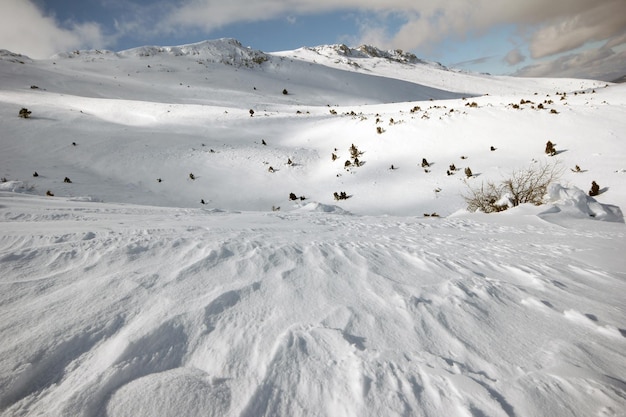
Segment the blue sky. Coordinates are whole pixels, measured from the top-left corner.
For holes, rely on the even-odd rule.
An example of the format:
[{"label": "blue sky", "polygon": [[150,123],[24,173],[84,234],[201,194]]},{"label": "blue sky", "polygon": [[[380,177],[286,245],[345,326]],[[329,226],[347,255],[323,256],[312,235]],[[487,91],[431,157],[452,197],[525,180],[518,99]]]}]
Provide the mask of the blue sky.
[{"label": "blue sky", "polygon": [[303,46],[342,43],[352,46],[368,44],[384,49],[401,49],[415,53],[418,57],[469,71],[528,76],[578,77],[611,80],[626,74],[626,0],[444,0],[242,0],[81,0],[3,0],[3,12],[0,16],[0,47],[35,58],[46,58],[56,53],[79,49],[108,49],[117,51],[145,45],[177,45],[224,37],[236,38],[247,46],[267,52],[296,49]]}]

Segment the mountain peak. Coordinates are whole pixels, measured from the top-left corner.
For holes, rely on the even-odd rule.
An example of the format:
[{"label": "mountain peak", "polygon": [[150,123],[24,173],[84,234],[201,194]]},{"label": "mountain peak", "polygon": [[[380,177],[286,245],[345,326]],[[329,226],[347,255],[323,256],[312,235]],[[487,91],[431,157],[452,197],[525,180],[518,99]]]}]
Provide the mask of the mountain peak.
[{"label": "mountain peak", "polygon": [[250,66],[256,64],[260,64],[270,59],[264,52],[243,46],[238,40],[231,38],[223,38],[214,40],[207,40],[190,44],[178,46],[146,46],[135,48],[120,52],[121,56],[131,56],[146,57],[159,55],[182,56],[191,56],[211,62],[217,62],[237,66]]},{"label": "mountain peak", "polygon": [[311,48],[307,48],[321,54],[327,54],[330,52],[343,56],[353,58],[379,58],[402,63],[425,63],[425,61],[420,60],[415,54],[398,49],[392,50],[383,50],[377,47],[370,45],[361,45],[356,48],[351,48],[344,44],[337,44],[333,45],[325,45]]},{"label": "mountain peak", "polygon": [[26,62],[32,62],[32,60],[28,57],[24,55],[18,54],[5,49],[0,49],[0,60],[3,60],[11,62],[20,63],[22,64]]}]

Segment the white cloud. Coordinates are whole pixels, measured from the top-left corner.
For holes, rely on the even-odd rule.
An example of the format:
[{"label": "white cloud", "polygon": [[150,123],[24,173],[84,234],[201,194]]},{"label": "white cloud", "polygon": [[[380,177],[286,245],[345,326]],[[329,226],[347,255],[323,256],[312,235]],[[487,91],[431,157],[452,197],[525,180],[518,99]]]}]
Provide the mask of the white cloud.
[{"label": "white cloud", "polygon": [[80,24],[76,23],[67,28],[62,28],[53,17],[47,16],[29,0],[3,0],[2,11],[0,15],[0,48],[27,55],[33,58],[47,58],[56,53],[62,52],[87,46],[92,47],[100,47],[105,44],[101,29],[97,23],[89,22]]},{"label": "white cloud", "polygon": [[604,48],[611,48],[616,47],[623,44],[626,44],[626,30],[622,35],[611,38],[604,46]]},{"label": "white cloud", "polygon": [[520,63],[524,61],[525,61],[526,57],[522,54],[518,48],[516,48],[508,52],[504,59],[504,60],[507,64],[512,66]]},{"label": "white cloud", "polygon": [[532,36],[529,48],[533,58],[540,58],[575,49],[589,42],[607,40],[620,36],[623,37],[626,30],[626,3],[622,0],[593,1],[594,6],[575,14],[568,15],[555,19],[545,26],[536,31]]},{"label": "white cloud", "polygon": [[527,66],[518,71],[513,75],[529,77],[553,77],[586,78],[597,79],[605,81],[611,81],[626,74],[626,50],[617,52],[609,48],[600,48],[589,50],[575,54],[569,54],[556,59]]}]

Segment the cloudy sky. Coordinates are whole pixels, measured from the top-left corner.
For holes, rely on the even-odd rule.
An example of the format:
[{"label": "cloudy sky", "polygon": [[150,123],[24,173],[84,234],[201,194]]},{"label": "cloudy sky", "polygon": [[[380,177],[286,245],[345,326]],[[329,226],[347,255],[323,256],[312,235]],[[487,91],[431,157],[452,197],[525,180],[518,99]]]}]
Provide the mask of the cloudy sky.
[{"label": "cloudy sky", "polygon": [[177,45],[224,37],[236,38],[245,45],[268,52],[296,49],[303,46],[342,43],[352,46],[370,44],[383,49],[400,49],[413,52],[421,58],[472,71],[529,76],[582,77],[610,81],[626,74],[626,0],[285,0],[2,0],[0,19],[0,48],[38,58],[46,58],[56,53],[79,49],[107,49],[117,51],[145,45]]}]

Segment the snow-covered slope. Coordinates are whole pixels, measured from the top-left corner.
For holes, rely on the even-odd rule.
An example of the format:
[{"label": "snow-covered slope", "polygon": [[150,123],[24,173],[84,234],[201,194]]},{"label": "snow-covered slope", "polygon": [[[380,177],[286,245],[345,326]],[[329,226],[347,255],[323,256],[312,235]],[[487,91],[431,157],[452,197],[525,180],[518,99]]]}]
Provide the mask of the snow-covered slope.
[{"label": "snow-covered slope", "polygon": [[[626,86],[584,80],[524,79],[460,73],[397,51],[327,46],[276,53],[254,51],[229,38],[176,47],[144,47],[122,52],[78,51],[40,62],[6,51],[0,52],[0,401],[1,416],[312,416],[623,416],[626,408],[625,229],[622,210],[626,207]],[[512,172],[556,162],[564,171],[541,207],[523,205],[497,214],[467,213],[463,196],[468,187],[505,179]],[[360,151],[360,166],[344,167],[352,145]],[[548,139],[556,144],[557,154],[550,157],[543,152]],[[593,180],[602,187],[595,199],[586,194]],[[28,120],[17,117],[22,106],[33,112]],[[336,201],[332,194],[343,192],[350,198]],[[474,177],[465,179],[465,167],[471,167]]]}]

